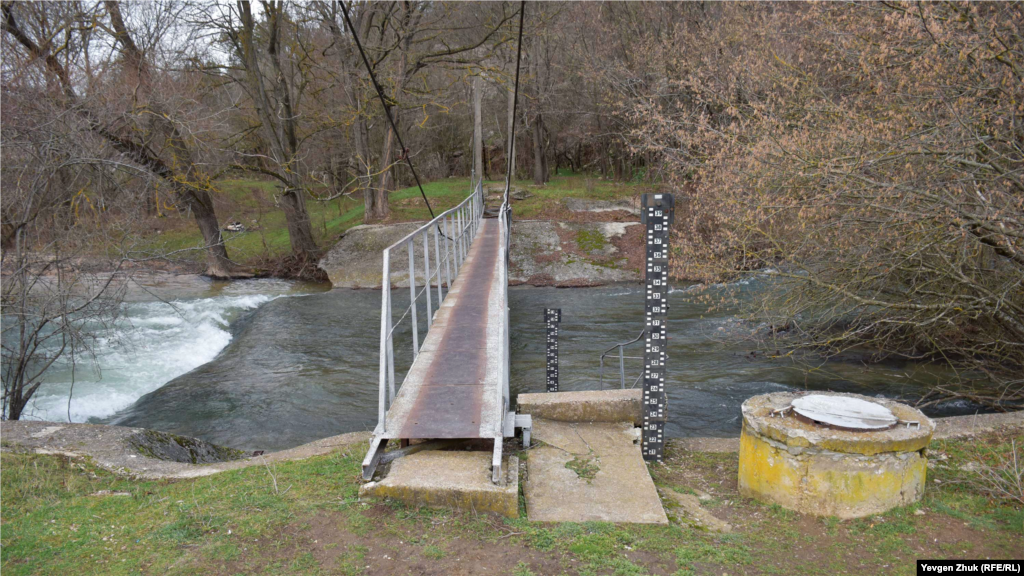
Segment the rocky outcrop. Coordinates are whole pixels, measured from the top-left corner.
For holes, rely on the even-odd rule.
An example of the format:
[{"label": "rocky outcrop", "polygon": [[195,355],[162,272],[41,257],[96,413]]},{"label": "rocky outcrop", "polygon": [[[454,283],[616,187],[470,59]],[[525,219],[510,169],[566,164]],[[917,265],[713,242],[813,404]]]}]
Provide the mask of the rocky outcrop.
[{"label": "rocky outcrop", "polygon": [[594,200],[570,197],[563,199],[563,203],[568,210],[576,212],[589,212],[594,213],[624,211],[636,216],[640,216],[640,206],[638,202],[630,200],[620,200],[614,201]]},{"label": "rocky outcrop", "polygon": [[[380,288],[382,284],[382,253],[384,249],[421,227],[425,222],[410,222],[391,225],[362,225],[350,228],[319,263],[319,267],[325,271],[334,287],[355,288]],[[406,258],[393,263],[392,283],[399,286],[408,286],[408,273],[407,254],[394,254],[393,256]],[[417,243],[415,257],[418,262],[422,262],[422,245]],[[422,283],[422,272],[418,273],[417,280]]]},{"label": "rocky outcrop", "polygon": [[[643,258],[642,227],[639,222],[562,222],[514,220],[510,251],[509,284],[526,284],[538,286],[592,286],[625,281],[638,281]],[[335,287],[356,288],[379,288],[382,284],[382,253],[384,249],[421,227],[422,221],[389,225],[362,225],[350,229],[319,263]],[[407,249],[403,247],[392,258],[391,286],[406,287],[409,279]],[[415,248],[417,284],[423,285],[422,254],[422,241],[416,241]],[[430,236],[431,266],[435,266],[432,235]],[[442,238],[439,249],[445,250]]]},{"label": "rocky outcrop", "polygon": [[522,221],[513,223],[509,284],[527,284],[537,286],[593,286],[617,282],[640,280],[640,263],[628,249],[634,245],[640,248],[641,236],[640,222],[576,222]]}]

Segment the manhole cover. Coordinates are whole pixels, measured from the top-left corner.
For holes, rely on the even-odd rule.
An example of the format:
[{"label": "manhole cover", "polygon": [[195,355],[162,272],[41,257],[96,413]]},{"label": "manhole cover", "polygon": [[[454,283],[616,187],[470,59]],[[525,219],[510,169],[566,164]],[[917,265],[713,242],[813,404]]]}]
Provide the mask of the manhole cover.
[{"label": "manhole cover", "polygon": [[855,430],[873,430],[889,428],[895,425],[898,421],[897,417],[887,408],[881,405],[856,398],[816,394],[800,397],[792,401],[793,410],[798,414],[813,421],[826,425]]}]

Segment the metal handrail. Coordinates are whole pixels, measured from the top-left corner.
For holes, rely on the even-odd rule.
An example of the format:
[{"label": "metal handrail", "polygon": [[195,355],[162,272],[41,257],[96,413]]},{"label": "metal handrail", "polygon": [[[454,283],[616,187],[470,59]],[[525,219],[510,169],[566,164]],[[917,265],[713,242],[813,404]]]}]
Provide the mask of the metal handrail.
[{"label": "metal handrail", "polygon": [[[396,395],[394,356],[394,331],[407,316],[411,316],[413,358],[418,357],[420,340],[417,313],[417,300],[425,295],[427,328],[424,338],[428,333],[433,322],[434,310],[432,298],[432,284],[436,284],[437,305],[439,309],[468,254],[469,249],[478,230],[483,211],[482,183],[477,182],[468,197],[456,206],[444,212],[383,250],[380,354],[379,367],[379,398],[377,434],[386,432],[386,414]],[[397,322],[393,322],[391,287],[391,252],[408,245],[410,302]],[[422,237],[422,268],[424,284],[418,293],[416,287],[416,264],[415,242]],[[431,230],[433,234],[434,268],[431,271]]]},{"label": "metal handrail", "polygon": [[[620,373],[620,387],[625,390],[624,359],[643,359],[643,357],[623,356],[623,349],[628,346],[633,344],[643,339],[646,333],[646,329],[643,329],[637,337],[632,340],[614,345],[602,353],[600,357],[600,364],[599,381],[602,390],[603,388],[603,381],[604,361],[605,357],[613,351],[617,349],[618,353]],[[634,382],[631,388],[636,386],[643,374],[641,371],[641,375]]]},{"label": "metal handrail", "polygon": [[500,355],[501,367],[499,394],[497,405],[499,411],[496,421],[499,429],[495,431],[494,451],[492,457],[492,482],[499,483],[501,476],[502,453],[501,448],[504,436],[505,421],[509,415],[510,403],[509,381],[510,371],[510,333],[508,295],[508,275],[512,214],[510,199],[511,180],[507,179],[502,202],[498,212],[499,228],[499,257],[501,262],[499,283],[501,291],[499,304],[504,313],[504,320],[501,324],[501,346]]}]

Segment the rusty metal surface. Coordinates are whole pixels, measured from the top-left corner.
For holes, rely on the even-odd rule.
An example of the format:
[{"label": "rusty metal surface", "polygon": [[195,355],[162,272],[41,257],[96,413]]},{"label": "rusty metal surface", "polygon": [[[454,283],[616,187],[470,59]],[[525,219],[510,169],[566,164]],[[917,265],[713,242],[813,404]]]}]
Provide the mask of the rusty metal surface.
[{"label": "rusty metal surface", "polygon": [[489,306],[495,286],[495,272],[499,249],[499,227],[496,222],[485,220],[457,280],[458,286],[453,286],[454,303],[444,315],[444,325],[435,324],[430,336],[437,330],[436,349],[425,349],[415,362],[425,362],[422,379],[414,390],[407,391],[412,402],[395,437],[406,438],[476,438],[488,436],[482,429],[485,401],[488,385],[488,350],[498,344],[488,345]]}]

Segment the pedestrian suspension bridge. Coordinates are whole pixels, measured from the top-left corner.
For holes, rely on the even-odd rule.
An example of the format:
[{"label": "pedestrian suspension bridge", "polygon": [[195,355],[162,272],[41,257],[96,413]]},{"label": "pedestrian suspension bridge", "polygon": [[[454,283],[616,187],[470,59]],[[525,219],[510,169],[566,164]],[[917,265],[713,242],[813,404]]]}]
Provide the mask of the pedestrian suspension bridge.
[{"label": "pedestrian suspension bridge", "polygon": [[[486,216],[482,183],[477,181],[471,194],[459,205],[443,213],[383,251],[383,270],[379,378],[378,419],[369,451],[363,463],[363,478],[370,480],[389,441],[445,440],[488,440],[493,442],[492,481],[500,479],[503,439],[513,435],[517,417],[510,408],[509,373],[508,256],[511,216],[507,188],[495,218]],[[411,324],[411,341],[399,344],[411,346],[414,359],[403,381],[396,383],[395,364],[396,330],[403,321]],[[404,310],[395,310],[390,286],[394,275],[408,274],[410,302]],[[420,307],[426,307],[425,336],[420,340],[424,327],[418,325]]]}]

